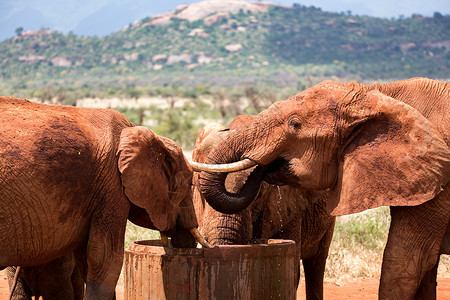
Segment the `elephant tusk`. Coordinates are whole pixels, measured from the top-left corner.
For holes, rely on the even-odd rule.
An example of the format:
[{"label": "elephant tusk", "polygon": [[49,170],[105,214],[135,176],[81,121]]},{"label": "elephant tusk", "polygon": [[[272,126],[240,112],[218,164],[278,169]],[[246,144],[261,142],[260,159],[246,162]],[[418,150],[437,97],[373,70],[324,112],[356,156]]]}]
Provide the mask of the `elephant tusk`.
[{"label": "elephant tusk", "polygon": [[215,173],[227,173],[239,171],[247,169],[256,165],[258,164],[249,159],[245,159],[240,161],[231,163],[223,164],[210,164],[200,163],[189,160],[189,162],[193,170],[194,171],[199,172],[203,171]]},{"label": "elephant tusk", "polygon": [[190,228],[189,230],[194,237],[203,247],[208,248],[212,248],[212,247],[204,238],[199,232],[197,228],[193,227],[195,228]]},{"label": "elephant tusk", "polygon": [[171,247],[170,244],[170,242],[168,236],[161,232],[160,233],[161,240],[163,247]]}]

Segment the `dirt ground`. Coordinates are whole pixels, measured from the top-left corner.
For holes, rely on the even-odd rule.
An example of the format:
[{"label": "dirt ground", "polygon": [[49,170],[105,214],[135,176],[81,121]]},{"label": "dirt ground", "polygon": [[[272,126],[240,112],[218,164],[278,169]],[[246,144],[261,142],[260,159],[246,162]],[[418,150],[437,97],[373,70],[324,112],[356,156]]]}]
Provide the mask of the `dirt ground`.
[{"label": "dirt ground", "polygon": [[[338,285],[334,283],[326,283],[324,287],[324,299],[327,300],[349,299],[362,300],[373,300],[377,299],[379,279],[377,278],[369,278],[365,279],[350,279]],[[450,278],[438,278],[437,299],[439,300],[450,299]],[[304,282],[302,282],[298,288],[297,297],[298,300],[302,300],[306,299],[304,291]]]},{"label": "dirt ground", "polygon": [[[324,287],[324,299],[327,300],[350,299],[363,300],[377,299],[378,283],[378,278],[370,278],[368,279],[350,279],[340,284],[330,283],[326,283]],[[442,278],[438,280],[438,300],[450,299],[450,278]],[[5,272],[1,270],[0,275],[0,300],[7,300],[9,294],[8,285]],[[121,276],[116,290],[117,294],[117,300],[124,300],[123,294],[124,288],[123,283],[123,279]],[[304,282],[301,282],[297,295],[297,300],[302,300],[306,299],[304,291]]]}]

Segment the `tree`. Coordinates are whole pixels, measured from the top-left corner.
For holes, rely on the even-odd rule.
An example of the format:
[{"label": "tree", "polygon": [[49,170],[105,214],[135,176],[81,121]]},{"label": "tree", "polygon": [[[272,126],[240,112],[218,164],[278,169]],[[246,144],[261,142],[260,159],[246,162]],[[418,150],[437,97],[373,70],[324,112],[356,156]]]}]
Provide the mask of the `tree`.
[{"label": "tree", "polygon": [[23,27],[19,27],[15,29],[15,33],[19,36],[21,35],[24,29]]},{"label": "tree", "polygon": [[436,19],[443,19],[443,15],[439,12],[434,12],[433,17]]}]

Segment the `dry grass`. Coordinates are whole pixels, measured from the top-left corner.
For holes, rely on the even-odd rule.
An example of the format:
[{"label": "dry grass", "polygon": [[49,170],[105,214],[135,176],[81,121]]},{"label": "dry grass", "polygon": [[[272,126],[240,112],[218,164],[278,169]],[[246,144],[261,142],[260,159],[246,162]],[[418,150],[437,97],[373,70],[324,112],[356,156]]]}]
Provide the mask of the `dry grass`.
[{"label": "dry grass", "polygon": [[[330,249],[325,274],[325,281],[339,284],[350,278],[362,278],[379,277],[381,269],[382,258],[383,252],[387,239],[390,221],[390,213],[388,207],[383,207],[347,216],[338,217],[336,228]],[[440,261],[438,272],[438,277],[450,277],[450,257],[446,255],[442,255]]]},{"label": "dry grass", "polygon": [[349,278],[359,278],[378,277],[381,269],[382,256],[383,250],[387,240],[387,236],[390,217],[388,208],[379,208],[348,216],[337,217],[336,228],[329,252],[325,274],[325,281],[339,283]]}]

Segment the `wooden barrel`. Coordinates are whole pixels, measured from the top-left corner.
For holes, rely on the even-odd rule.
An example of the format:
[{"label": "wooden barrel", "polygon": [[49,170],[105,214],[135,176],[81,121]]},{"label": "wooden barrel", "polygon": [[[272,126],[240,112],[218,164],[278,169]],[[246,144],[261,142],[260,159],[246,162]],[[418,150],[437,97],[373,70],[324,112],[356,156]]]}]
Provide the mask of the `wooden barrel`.
[{"label": "wooden barrel", "polygon": [[154,300],[165,299],[173,300],[198,299],[295,299],[296,295],[295,242],[288,240],[278,240],[272,239],[259,244],[247,245],[229,245],[217,246],[211,249],[197,248],[170,248],[162,247],[160,240],[153,240],[133,242],[125,252],[125,282],[124,287],[125,299],[150,299]]}]

